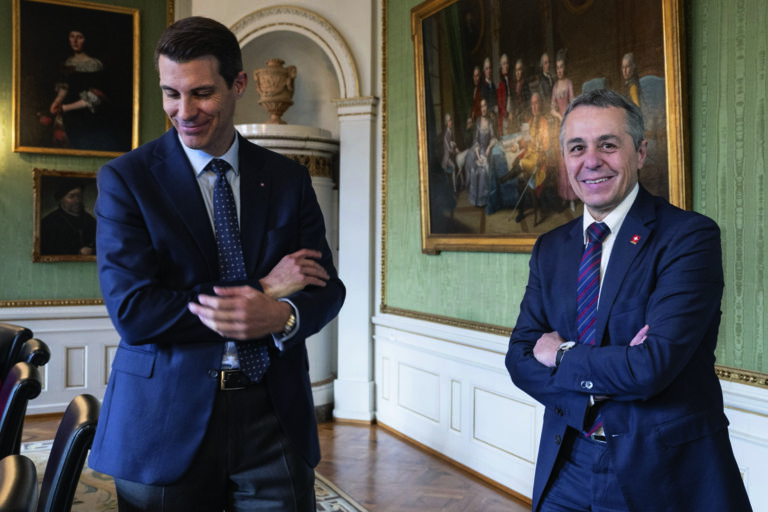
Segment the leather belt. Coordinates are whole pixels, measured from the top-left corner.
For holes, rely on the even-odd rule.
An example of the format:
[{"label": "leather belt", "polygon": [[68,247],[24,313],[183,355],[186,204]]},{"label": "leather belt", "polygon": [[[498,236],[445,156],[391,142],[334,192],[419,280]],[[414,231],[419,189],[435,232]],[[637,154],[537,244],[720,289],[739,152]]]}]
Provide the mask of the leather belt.
[{"label": "leather belt", "polygon": [[246,389],[254,384],[252,382],[247,375],[240,370],[221,370],[219,379],[220,385],[219,389],[223,391],[229,391]]}]

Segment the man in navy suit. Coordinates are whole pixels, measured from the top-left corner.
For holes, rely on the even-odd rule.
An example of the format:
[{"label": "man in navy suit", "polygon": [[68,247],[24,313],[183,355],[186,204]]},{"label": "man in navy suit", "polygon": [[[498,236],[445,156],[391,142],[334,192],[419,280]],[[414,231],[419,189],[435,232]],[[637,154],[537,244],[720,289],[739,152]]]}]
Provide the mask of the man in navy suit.
[{"label": "man in navy suit", "polygon": [[[515,385],[546,406],[532,496],[533,511],[625,511],[642,512],[747,511],[751,509],[729,439],[721,389],[714,367],[723,285],[720,233],[717,224],[703,215],[681,210],[650,194],[637,183],[646,155],[643,121],[639,109],[615,92],[602,90],[584,94],[572,101],[563,119],[560,138],[569,181],[585,205],[584,216],[539,237],[531,254],[529,279],[505,363]],[[600,294],[592,321],[576,322],[583,307],[576,295],[589,266],[581,267],[591,223],[604,223],[601,257],[593,267],[600,278],[594,291]]]},{"label": "man in navy suit", "polygon": [[[106,164],[98,173],[97,230],[98,266],[104,302],[120,337],[89,462],[94,469],[115,477],[120,511],[315,510],[313,470],[320,458],[305,339],[320,330],[339,313],[346,291],[336,272],[326,239],[323,218],[307,170],[289,159],[252,144],[236,133],[233,123],[236,102],[243,96],[247,83],[237,38],[223,25],[207,18],[193,17],[176,22],[164,31],[155,52],[164,108],[174,126],[165,135]],[[228,215],[242,243],[242,276],[236,280],[227,280],[217,251],[218,204],[214,208],[215,188],[228,181],[239,216]],[[268,365],[263,377],[249,378],[242,351],[266,346]],[[207,165],[216,157],[226,162],[218,177]]]}]

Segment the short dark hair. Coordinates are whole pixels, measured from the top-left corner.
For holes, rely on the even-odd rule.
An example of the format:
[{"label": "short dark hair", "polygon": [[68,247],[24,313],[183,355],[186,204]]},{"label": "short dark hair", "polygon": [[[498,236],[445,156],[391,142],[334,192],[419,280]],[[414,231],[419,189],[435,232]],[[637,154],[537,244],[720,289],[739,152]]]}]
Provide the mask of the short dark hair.
[{"label": "short dark hair", "polygon": [[179,19],[164,30],[156,46],[154,56],[156,69],[161,55],[166,57],[175,62],[182,63],[209,56],[215,57],[218,62],[218,71],[230,89],[237,75],[243,71],[242,55],[240,46],[234,34],[224,25],[219,22],[209,18],[196,16]]},{"label": "short dark hair", "polygon": [[644,122],[642,114],[639,108],[634,102],[630,101],[624,96],[614,91],[606,89],[599,89],[583,93],[572,100],[568,106],[563,116],[560,131],[560,144],[563,151],[565,151],[564,144],[564,129],[566,120],[569,114],[576,108],[582,106],[592,106],[602,108],[609,108],[614,107],[624,109],[626,113],[627,125],[627,131],[632,139],[636,150],[639,149],[640,145],[644,139]]}]

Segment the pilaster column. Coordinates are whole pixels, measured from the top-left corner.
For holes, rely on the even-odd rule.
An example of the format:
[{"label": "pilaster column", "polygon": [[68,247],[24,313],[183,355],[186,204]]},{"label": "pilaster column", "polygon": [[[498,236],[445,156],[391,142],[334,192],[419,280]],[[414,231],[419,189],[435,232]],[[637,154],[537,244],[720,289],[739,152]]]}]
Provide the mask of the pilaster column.
[{"label": "pilaster column", "polygon": [[334,416],[338,418],[371,421],[375,412],[373,364],[372,320],[375,291],[374,287],[375,219],[376,121],[378,98],[371,97],[336,99],[340,128],[339,245],[339,272],[347,290],[346,300],[338,318],[338,374],[334,384]]}]

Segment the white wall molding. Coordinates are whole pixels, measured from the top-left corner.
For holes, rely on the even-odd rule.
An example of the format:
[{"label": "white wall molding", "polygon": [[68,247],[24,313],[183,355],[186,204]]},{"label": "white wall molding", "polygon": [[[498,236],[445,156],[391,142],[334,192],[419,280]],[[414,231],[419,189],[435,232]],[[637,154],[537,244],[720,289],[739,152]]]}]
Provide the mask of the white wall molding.
[{"label": "white wall molding", "polygon": [[105,305],[97,306],[59,306],[25,307],[0,308],[0,322],[19,323],[14,320],[46,320],[84,318],[103,318],[108,316]]},{"label": "white wall molding", "polygon": [[0,321],[24,326],[32,330],[34,336],[45,342],[51,350],[50,362],[40,370],[44,388],[39,396],[28,404],[28,414],[62,413],[71,399],[82,393],[89,393],[102,400],[105,391],[114,352],[119,342],[119,337],[113,326],[104,306],[68,306],[62,307],[0,308]]},{"label": "white wall molding", "polygon": [[542,406],[513,386],[504,366],[507,340],[499,336],[408,318],[382,314],[374,317],[375,339],[376,412],[377,421],[524,496],[530,496],[543,412]]},{"label": "white wall molding", "polygon": [[[396,315],[380,314],[374,317],[374,341],[377,420],[419,443],[437,451],[488,478],[524,496],[530,496],[544,408],[512,384],[504,364],[508,341],[506,337]],[[768,510],[768,489],[762,483],[768,468],[768,389],[722,380],[725,411],[731,423],[729,430],[733,447],[755,510]]]}]

